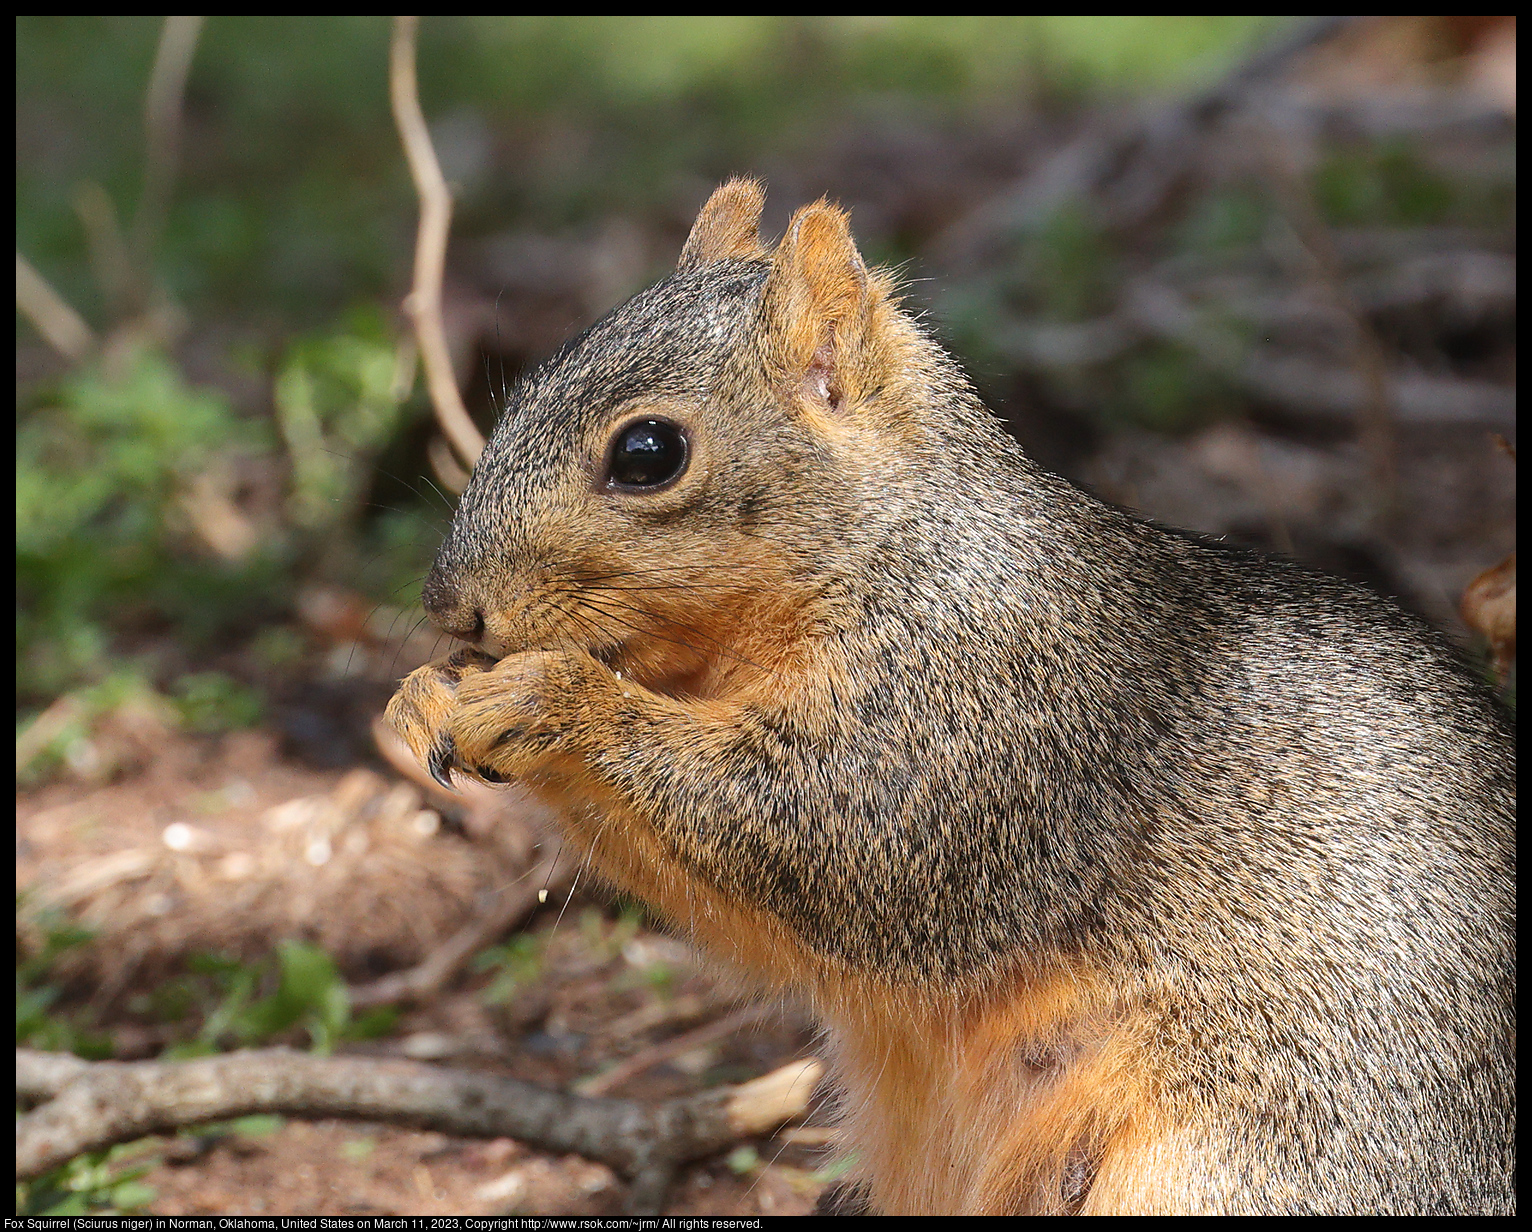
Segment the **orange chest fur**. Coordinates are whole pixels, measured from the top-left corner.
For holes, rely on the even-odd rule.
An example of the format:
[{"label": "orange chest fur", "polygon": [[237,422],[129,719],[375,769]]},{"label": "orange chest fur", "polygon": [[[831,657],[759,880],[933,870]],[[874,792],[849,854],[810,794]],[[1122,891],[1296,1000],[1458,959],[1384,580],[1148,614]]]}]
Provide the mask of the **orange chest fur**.
[{"label": "orange chest fur", "polygon": [[833,1037],[835,1069],[843,1089],[843,1134],[881,1214],[1047,1214],[1163,1209],[1175,1166],[1167,1129],[1153,1104],[1150,1065],[1140,1032],[1105,979],[1086,973],[1025,982],[973,1004],[917,986],[891,986],[825,962],[774,916],[731,900],[677,866],[643,827],[627,827],[609,816],[571,827],[591,844],[596,865],[609,877],[659,908],[709,952],[755,975],[773,989],[807,992]]},{"label": "orange chest fur", "polygon": [[1169,1138],[1151,1101],[1152,1083],[1140,1033],[1111,1012],[1106,989],[1090,979],[1070,978],[1016,992],[979,1010],[923,1008],[897,993],[880,1005],[865,1000],[826,1014],[836,1024],[837,1064],[846,1095],[846,1129],[878,1209],[884,1213],[1054,1214],[1159,1208],[1172,1179],[1163,1146]]}]

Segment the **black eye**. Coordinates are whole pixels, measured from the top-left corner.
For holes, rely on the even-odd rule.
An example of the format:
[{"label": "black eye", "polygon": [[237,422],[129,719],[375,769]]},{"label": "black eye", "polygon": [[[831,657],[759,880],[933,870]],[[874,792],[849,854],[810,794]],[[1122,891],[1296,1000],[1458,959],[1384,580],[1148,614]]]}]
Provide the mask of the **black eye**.
[{"label": "black eye", "polygon": [[653,488],[667,484],[683,474],[688,461],[688,448],[685,436],[675,425],[659,420],[643,420],[628,425],[619,432],[613,443],[608,470],[611,482],[622,487]]}]

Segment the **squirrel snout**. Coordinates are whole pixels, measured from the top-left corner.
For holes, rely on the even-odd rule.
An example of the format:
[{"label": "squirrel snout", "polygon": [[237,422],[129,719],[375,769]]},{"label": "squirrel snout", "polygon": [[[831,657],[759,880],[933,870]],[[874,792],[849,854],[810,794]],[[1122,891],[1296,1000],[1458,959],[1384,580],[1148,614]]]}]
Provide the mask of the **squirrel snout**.
[{"label": "squirrel snout", "polygon": [[432,568],[422,588],[422,602],[428,614],[435,624],[445,632],[471,642],[479,642],[485,633],[485,621],[483,609],[469,602],[443,569],[438,565]]}]

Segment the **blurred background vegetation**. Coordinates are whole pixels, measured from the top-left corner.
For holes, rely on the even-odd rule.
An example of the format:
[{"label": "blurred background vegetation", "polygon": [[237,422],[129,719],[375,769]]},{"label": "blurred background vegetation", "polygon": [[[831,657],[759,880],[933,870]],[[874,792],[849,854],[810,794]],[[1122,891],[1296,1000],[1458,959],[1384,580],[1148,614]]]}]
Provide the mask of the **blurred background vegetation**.
[{"label": "blurred background vegetation", "polygon": [[[1511,246],[1513,109],[1485,102],[1464,119],[1488,153],[1466,171],[1431,147],[1462,142],[1451,116],[1367,118],[1368,78],[1346,93],[1360,63],[1450,113],[1484,31],[1443,25],[1385,32],[1344,51],[1345,72],[1307,69],[1305,105],[1345,116],[1299,122],[1292,201],[1228,151],[1239,131],[1207,134],[1240,70],[1314,19],[1230,16],[989,18],[427,18],[418,50],[422,101],[456,203],[445,310],[466,395],[483,428],[492,425],[496,390],[567,335],[666,270],[707,189],[732,172],[763,174],[771,186],[767,232],[795,205],[826,192],[848,203],[868,258],[904,269],[913,299],[966,360],[992,402],[1043,460],[1127,503],[1155,504],[1089,461],[1122,428],[1179,436],[1247,415],[1261,393],[1244,357],[1279,325],[1199,289],[1264,264],[1301,284],[1303,208],[1351,236],[1417,233],[1500,254]],[[364,680],[380,613],[402,631],[448,509],[424,460],[431,419],[397,307],[408,281],[417,207],[388,107],[388,20],[362,17],[212,17],[197,31],[179,109],[178,156],[156,158],[146,96],[164,26],[158,17],[30,17],[17,20],[17,249],[100,340],[66,361],[18,315],[18,725],[26,774],[112,772],[83,736],[125,705],[182,729],[214,731],[275,714],[305,748],[325,743],[325,726],[281,699],[286,681],[315,677],[314,656],[344,650],[352,678]],[[1485,380],[1506,382],[1505,319],[1476,306],[1453,339],[1404,310],[1392,337],[1380,325],[1364,334]],[[1167,283],[1134,277],[1169,270],[1180,278],[1187,329],[1164,328],[1177,307],[1132,307]],[[1302,554],[1301,534],[1268,516],[1251,537]],[[1141,206],[1145,171],[1163,173]]]}]

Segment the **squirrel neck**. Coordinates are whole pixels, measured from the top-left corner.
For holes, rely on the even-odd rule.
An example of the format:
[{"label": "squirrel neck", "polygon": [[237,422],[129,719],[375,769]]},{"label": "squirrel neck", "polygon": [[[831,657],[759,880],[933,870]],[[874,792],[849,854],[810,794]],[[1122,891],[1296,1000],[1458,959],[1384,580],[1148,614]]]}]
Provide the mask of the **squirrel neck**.
[{"label": "squirrel neck", "polygon": [[[775,887],[769,866],[729,875],[732,885],[793,923],[815,948],[900,979],[940,974],[946,987],[973,989],[1000,974],[999,955],[1035,957],[1039,971],[1071,963],[1147,872],[1133,855],[1156,816],[1152,785],[1182,754],[1178,708],[1200,688],[1188,614],[1211,605],[1176,556],[1190,545],[1147,528],[1035,465],[998,427],[976,400],[933,408],[930,434],[892,466],[856,477],[856,524],[848,529],[801,669],[760,691],[765,723],[796,738],[786,746],[810,782],[817,764],[835,764],[839,780],[782,862],[784,881]],[[800,875],[862,895],[836,868],[864,863],[881,870],[875,893],[859,905],[817,908],[802,901]],[[947,843],[928,827],[953,816],[987,836]],[[977,892],[999,905],[981,922],[963,905]],[[957,431],[943,433],[942,415],[963,417]],[[863,922],[854,938],[838,925],[846,918]]]}]

